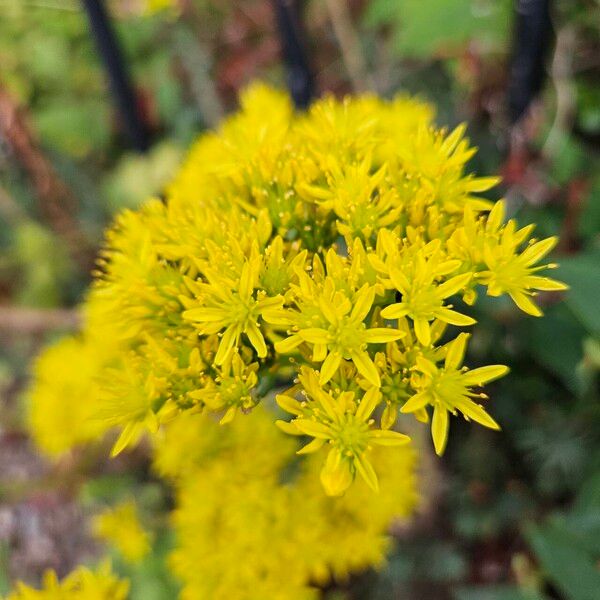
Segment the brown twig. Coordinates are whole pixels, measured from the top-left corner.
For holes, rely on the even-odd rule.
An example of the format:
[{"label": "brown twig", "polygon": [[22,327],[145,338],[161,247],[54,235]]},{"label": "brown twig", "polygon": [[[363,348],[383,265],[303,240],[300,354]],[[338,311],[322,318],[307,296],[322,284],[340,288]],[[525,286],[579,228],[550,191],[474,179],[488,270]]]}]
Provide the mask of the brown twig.
[{"label": "brown twig", "polygon": [[211,72],[213,65],[213,58],[206,42],[202,20],[193,3],[188,0],[180,0],[181,20],[188,25],[188,29],[180,31],[176,38],[176,46],[179,59],[188,77],[188,83],[191,93],[206,124],[210,127],[216,127],[223,119],[225,111]]},{"label": "brown twig", "polygon": [[334,32],[338,42],[345,67],[355,92],[362,92],[370,90],[374,90],[374,83],[370,74],[369,74],[364,56],[361,50],[361,42],[353,26],[347,2],[344,0],[326,0],[326,5]]},{"label": "brown twig", "polygon": [[0,137],[6,141],[16,159],[25,170],[38,198],[39,211],[54,231],[65,240],[73,258],[86,271],[93,265],[93,255],[90,245],[74,216],[77,203],[74,196],[42,151],[23,110],[4,89],[0,88]]},{"label": "brown twig", "polygon": [[53,330],[74,330],[78,328],[80,323],[79,315],[75,310],[69,309],[38,309],[7,306],[0,306],[0,331],[21,334],[26,334],[33,335]]},{"label": "brown twig", "polygon": [[556,38],[556,44],[551,67],[551,75],[556,93],[556,103],[555,118],[542,150],[542,156],[551,160],[556,158],[562,146],[565,136],[569,134],[572,129],[576,113],[577,92],[573,78],[573,63],[577,45],[577,32],[575,26],[567,25],[558,31]]}]

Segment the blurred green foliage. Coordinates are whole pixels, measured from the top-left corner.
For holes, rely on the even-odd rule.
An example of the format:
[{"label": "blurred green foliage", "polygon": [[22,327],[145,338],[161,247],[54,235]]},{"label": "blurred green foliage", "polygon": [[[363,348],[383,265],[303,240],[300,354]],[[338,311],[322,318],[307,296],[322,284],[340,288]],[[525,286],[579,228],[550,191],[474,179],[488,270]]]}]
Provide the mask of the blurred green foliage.
[{"label": "blurred green foliage", "polygon": [[429,59],[453,53],[462,48],[473,39],[487,50],[504,48],[510,27],[512,0],[455,0],[451,2],[444,0],[373,0],[369,5],[366,14],[366,23],[372,26],[386,25],[392,27],[392,41],[395,52],[406,58]]}]

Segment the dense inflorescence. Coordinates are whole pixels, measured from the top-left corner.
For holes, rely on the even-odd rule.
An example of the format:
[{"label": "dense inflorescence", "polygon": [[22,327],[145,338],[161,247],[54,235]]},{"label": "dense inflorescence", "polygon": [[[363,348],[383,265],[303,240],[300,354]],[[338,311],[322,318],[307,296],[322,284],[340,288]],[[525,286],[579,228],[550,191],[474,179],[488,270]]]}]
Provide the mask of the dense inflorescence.
[{"label": "dense inflorescence", "polygon": [[[241,111],[226,121],[219,131],[201,137],[163,200],[148,200],[139,210],[122,212],[110,230],[86,307],[86,324],[81,339],[67,342],[82,370],[69,376],[75,382],[92,380],[98,388],[79,413],[93,412],[97,422],[122,428],[114,453],[136,442],[144,431],[154,432],[179,414],[211,411],[224,423],[252,410],[277,383],[295,377],[295,385],[277,399],[291,419],[277,421],[286,433],[313,438],[301,451],[323,454],[322,482],[328,494],[342,494],[358,474],[375,490],[379,485],[369,459],[373,447],[405,445],[409,437],[394,430],[398,412],[412,413],[419,421],[430,421],[435,450],[441,455],[447,440],[450,414],[460,414],[487,427],[499,428],[480,403],[486,398],[477,388],[505,374],[507,368],[496,364],[471,370],[462,365],[469,333],[447,333],[450,328],[471,328],[475,323],[468,310],[482,291],[494,297],[507,293],[522,310],[537,317],[542,314],[534,299],[537,290],[561,290],[565,286],[538,273],[552,264],[539,264],[557,239],[531,240],[532,225],[519,229],[514,220],[505,220],[504,202],[493,203],[478,196],[497,182],[465,173],[465,165],[474,153],[461,126],[450,133],[433,127],[431,107],[403,96],[387,102],[368,96],[340,101],[328,97],[315,103],[306,114],[295,114],[286,95],[257,84],[243,94]],[[38,364],[41,382],[34,394],[32,422],[40,440],[49,450],[60,450],[62,442],[50,439],[44,429],[44,372],[51,360],[51,353]],[[74,428],[73,435],[86,437],[96,431]]]},{"label": "dense inflorescence", "polygon": [[[523,312],[540,317],[536,292],[562,290],[566,286],[539,273],[555,265],[541,263],[557,239],[532,240],[533,225],[519,228],[514,220],[506,220],[504,202],[492,202],[478,195],[497,184],[497,179],[466,174],[466,164],[474,153],[461,126],[450,132],[435,127],[430,105],[402,96],[387,102],[371,96],[316,101],[306,113],[295,113],[287,95],[258,84],[243,93],[240,110],[215,132],[201,136],[163,199],[149,199],[138,210],[121,212],[110,229],[84,308],[82,333],[51,348],[38,360],[30,401],[30,424],[36,441],[50,455],[98,438],[111,428],[119,431],[113,455],[151,434],[156,471],[175,485],[178,501],[173,520],[178,542],[170,564],[185,583],[184,598],[222,597],[243,586],[251,597],[312,598],[316,592],[310,585],[382,562],[388,542],[385,533],[394,515],[408,515],[415,505],[414,452],[399,424],[401,412],[430,425],[435,452],[444,453],[452,414],[491,428],[500,428],[484,407],[481,386],[507,373],[503,365],[464,366],[470,328],[477,325],[469,310],[483,292],[490,296],[508,295]],[[133,558],[146,552],[148,540],[134,518],[134,508],[120,509],[97,521],[97,532]],[[130,549],[119,534],[119,518],[133,528],[139,544]],[[228,580],[228,563],[239,566]]]},{"label": "dense inflorescence", "polygon": [[245,600],[261,600],[265,598],[306,600],[320,598],[319,588],[335,581],[345,581],[351,573],[382,565],[392,543],[388,530],[393,519],[404,519],[411,515],[417,501],[415,479],[415,452],[410,447],[391,454],[381,447],[373,453],[373,462],[382,472],[380,494],[374,495],[365,482],[359,481],[342,498],[331,498],[322,493],[318,477],[320,466],[318,457],[312,456],[302,461],[289,461],[298,444],[274,426],[269,409],[262,405],[243,418],[236,419],[224,429],[209,415],[179,416],[155,438],[155,470],[172,483],[177,491],[177,506],[172,519],[178,543],[169,560],[172,570],[184,584],[181,597],[186,600],[229,597]]}]

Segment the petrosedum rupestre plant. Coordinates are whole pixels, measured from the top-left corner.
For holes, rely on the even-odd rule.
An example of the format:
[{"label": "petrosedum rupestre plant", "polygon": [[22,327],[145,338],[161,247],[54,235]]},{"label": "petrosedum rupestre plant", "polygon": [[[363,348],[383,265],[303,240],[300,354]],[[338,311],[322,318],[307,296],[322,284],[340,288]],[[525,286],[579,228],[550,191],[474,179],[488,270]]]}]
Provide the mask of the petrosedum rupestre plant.
[{"label": "petrosedum rupestre plant", "polygon": [[[391,543],[388,533],[391,520],[411,515],[418,499],[415,472],[417,454],[398,424],[399,412],[430,424],[435,451],[442,455],[447,441],[450,415],[459,415],[495,430],[499,426],[483,406],[482,385],[508,372],[501,364],[471,369],[463,365],[470,329],[477,324],[469,312],[479,294],[508,295],[525,313],[541,316],[534,294],[566,287],[539,272],[555,265],[540,264],[557,239],[531,240],[533,225],[519,229],[514,220],[506,221],[504,204],[479,197],[498,180],[465,174],[465,165],[473,154],[461,126],[451,132],[435,128],[431,106],[403,96],[387,102],[372,96],[319,100],[305,113],[295,113],[286,95],[258,83],[242,94],[241,109],[216,132],[202,135],[163,199],[149,199],[139,210],[121,212],[107,234],[93,284],[83,305],[83,331],[53,345],[38,359],[29,396],[29,422],[33,436],[44,452],[55,456],[77,444],[100,440],[110,428],[120,430],[112,454],[117,454],[149,433],[154,470],[175,489],[175,506],[171,522],[177,538],[168,565],[183,584],[181,598],[317,599],[320,586],[382,563]],[[151,548],[151,537],[140,524],[136,504],[129,500],[103,511],[94,521],[94,534],[111,544],[128,561],[141,560]],[[42,592],[21,585],[11,598],[51,598],[59,587],[65,598],[79,598],[96,575],[80,568],[62,582],[48,574]],[[115,579],[105,565],[99,575],[107,580],[107,597],[126,596],[128,584]]]},{"label": "petrosedum rupestre plant", "polygon": [[[327,495],[342,495],[358,475],[375,491],[379,480],[370,458],[377,445],[394,454],[410,437],[396,430],[398,412],[412,414],[419,422],[430,423],[436,453],[444,453],[452,414],[491,428],[500,428],[485,407],[481,386],[507,373],[507,366],[492,365],[471,369],[463,365],[470,329],[477,324],[469,313],[479,294],[509,295],[519,308],[534,317],[542,314],[534,299],[537,291],[563,290],[566,286],[539,273],[555,265],[540,263],[556,244],[556,238],[531,239],[533,225],[519,228],[514,220],[506,221],[504,202],[491,202],[478,195],[497,184],[497,178],[465,174],[465,165],[475,152],[464,137],[464,125],[450,132],[435,127],[430,105],[402,96],[386,102],[373,96],[319,100],[305,113],[295,113],[286,95],[263,85],[253,85],[242,95],[240,112],[229,118],[216,133],[203,134],[163,199],[150,199],[139,210],[122,212],[109,231],[84,309],[85,323],[81,336],[62,342],[39,361],[31,399],[31,424],[41,446],[53,453],[94,437],[112,426],[121,429],[113,454],[135,443],[145,431],[155,434],[172,420],[202,412],[215,414],[225,428],[232,420],[243,419],[276,387],[293,380],[293,386],[277,396],[280,429],[306,442],[297,453],[321,456],[320,480]],[[64,399],[66,395],[75,396],[76,410]]]}]

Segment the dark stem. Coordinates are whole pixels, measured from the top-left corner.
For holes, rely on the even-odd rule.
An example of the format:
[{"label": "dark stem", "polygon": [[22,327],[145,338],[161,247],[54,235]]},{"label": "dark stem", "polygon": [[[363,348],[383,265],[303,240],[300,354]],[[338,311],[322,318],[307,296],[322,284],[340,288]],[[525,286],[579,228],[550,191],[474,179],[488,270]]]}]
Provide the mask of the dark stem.
[{"label": "dark stem", "polygon": [[541,90],[546,74],[545,63],[549,48],[551,44],[553,31],[550,13],[550,0],[516,0],[516,10],[515,29],[508,95],[509,115],[512,124],[516,123],[525,113],[533,100]]},{"label": "dark stem", "polygon": [[87,13],[91,31],[94,37],[100,55],[106,68],[112,93],[122,117],[123,125],[134,149],[140,152],[145,152],[149,146],[149,137],[148,132],[140,113],[134,90],[127,72],[123,55],[103,2],[102,0],[81,0]]},{"label": "dark stem", "polygon": [[304,33],[298,10],[298,3],[293,0],[273,0],[276,21],[280,37],[283,56],[288,72],[288,87],[295,105],[299,109],[307,108],[314,96],[314,80],[304,42]]}]

